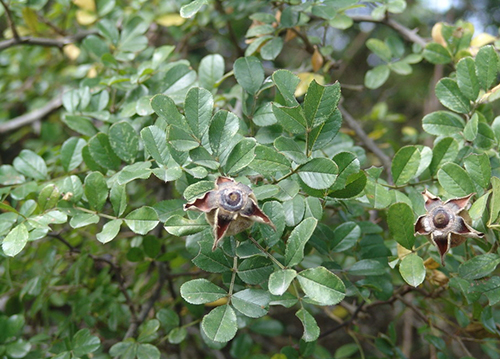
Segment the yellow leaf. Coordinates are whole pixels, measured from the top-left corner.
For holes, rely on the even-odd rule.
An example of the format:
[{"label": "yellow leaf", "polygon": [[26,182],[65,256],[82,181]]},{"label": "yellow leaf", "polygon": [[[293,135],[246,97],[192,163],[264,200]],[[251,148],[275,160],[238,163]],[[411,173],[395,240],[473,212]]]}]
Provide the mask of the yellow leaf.
[{"label": "yellow leaf", "polygon": [[337,317],[342,319],[346,318],[349,314],[349,313],[344,307],[337,305],[331,311],[332,314]]},{"label": "yellow leaf", "polygon": [[80,8],[80,9],[85,10],[92,12],[94,12],[96,11],[96,7],[95,0],[73,0],[73,3]]},{"label": "yellow leaf", "polygon": [[23,18],[25,23],[28,27],[33,35],[37,33],[37,27],[39,23],[36,13],[32,8],[27,7],[23,7],[22,12]]},{"label": "yellow leaf", "polygon": [[387,129],[385,128],[379,128],[381,129],[377,129],[368,134],[369,137],[375,140],[380,139],[387,131]]},{"label": "yellow leaf", "polygon": [[472,39],[471,44],[472,47],[481,47],[488,44],[492,43],[498,39],[494,36],[487,33],[481,33]]},{"label": "yellow leaf", "polygon": [[87,74],[87,77],[90,78],[95,78],[97,75],[97,71],[95,67],[96,66],[92,66],[89,70]]},{"label": "yellow leaf", "polygon": [[300,81],[294,93],[295,97],[299,97],[305,94],[306,93],[310,83],[314,80],[320,84],[324,84],[325,82],[324,77],[321,75],[309,72],[302,72],[304,73],[299,73],[297,76],[299,77]]},{"label": "yellow leaf", "polygon": [[315,49],[313,54],[311,60],[312,67],[314,72],[317,72],[323,65],[324,61],[323,57],[317,47],[318,46],[314,46]]},{"label": "yellow leaf", "polygon": [[433,259],[432,258],[428,258],[428,259],[424,261],[424,264],[425,268],[430,269],[436,269],[441,265]]},{"label": "yellow leaf", "polygon": [[397,246],[397,254],[399,259],[403,259],[405,257],[409,254],[413,252],[402,246],[398,243]]},{"label": "yellow leaf", "polygon": [[76,45],[72,44],[68,44],[63,47],[63,51],[64,53],[69,59],[74,60],[80,55],[81,51]]},{"label": "yellow leaf", "polygon": [[183,24],[183,23],[187,20],[179,15],[180,14],[174,13],[170,13],[168,14],[162,15],[158,17],[155,21],[160,25],[167,27],[172,26],[179,26]]},{"label": "yellow leaf", "polygon": [[228,299],[226,296],[215,301],[208,303],[205,304],[205,306],[210,307],[215,307],[227,304]]},{"label": "yellow leaf", "polygon": [[418,131],[413,127],[408,126],[404,126],[402,129],[402,132],[404,135],[412,137],[418,135]]},{"label": "yellow leaf", "polygon": [[432,37],[433,41],[445,47],[447,47],[447,45],[442,35],[442,31],[441,33],[443,23],[441,22],[439,22],[435,24],[432,29]]},{"label": "yellow leaf", "polygon": [[77,10],[76,15],[77,22],[82,25],[90,25],[94,23],[97,19],[97,17],[96,13],[85,10]]}]

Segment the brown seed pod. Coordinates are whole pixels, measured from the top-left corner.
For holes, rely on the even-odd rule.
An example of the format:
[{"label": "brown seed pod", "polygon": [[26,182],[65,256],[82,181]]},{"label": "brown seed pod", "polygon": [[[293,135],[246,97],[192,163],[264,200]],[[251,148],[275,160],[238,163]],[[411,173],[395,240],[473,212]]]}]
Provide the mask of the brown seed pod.
[{"label": "brown seed pod", "polygon": [[214,244],[212,250],[215,250],[220,240],[226,235],[233,235],[241,232],[251,227],[254,222],[258,222],[270,225],[274,229],[276,228],[269,218],[262,212],[257,203],[256,197],[250,187],[242,183],[236,182],[232,179],[227,177],[218,177],[215,183],[215,188],[207,192],[201,197],[189,202],[184,205],[184,210],[197,210],[205,212],[207,220],[213,228],[214,240]]}]

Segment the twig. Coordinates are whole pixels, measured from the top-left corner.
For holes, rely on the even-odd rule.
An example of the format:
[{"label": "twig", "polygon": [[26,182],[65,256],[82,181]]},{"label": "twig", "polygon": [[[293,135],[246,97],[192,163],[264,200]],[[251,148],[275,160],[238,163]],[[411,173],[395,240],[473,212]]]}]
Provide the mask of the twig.
[{"label": "twig", "polygon": [[328,335],[329,335],[342,328],[348,326],[354,322],[358,315],[362,310],[364,305],[365,305],[365,301],[363,300],[357,307],[349,319],[336,326],[321,333],[318,339],[321,339]]},{"label": "twig", "polygon": [[306,48],[305,48],[308,53],[312,54],[315,52],[315,48],[314,47],[309,40],[308,37],[298,30],[292,27],[292,28],[289,29],[292,31],[303,41]]},{"label": "twig", "polygon": [[7,6],[3,0],[0,0],[0,2],[4,8],[8,19],[9,25],[11,29],[13,34],[13,38],[18,41],[19,41],[20,37],[15,26],[12,15],[8,6]]},{"label": "twig", "polygon": [[32,111],[17,117],[9,121],[4,123],[0,123],[0,133],[4,133],[34,122],[43,118],[60,107],[62,106],[62,95],[59,95],[51,100],[43,107]]},{"label": "twig", "polygon": [[57,39],[36,37],[27,36],[19,37],[18,38],[14,37],[8,40],[0,41],[0,51],[4,50],[10,47],[20,45],[33,45],[47,47],[56,47],[61,48],[68,44],[78,42],[90,35],[97,33],[94,31],[83,31],[74,35],[61,38]]},{"label": "twig", "polygon": [[387,173],[388,183],[392,184],[391,168],[392,164],[391,160],[376,144],[364,131],[362,128],[350,113],[341,105],[338,107],[342,114],[344,119],[349,127],[353,130],[363,143],[367,149],[369,149],[373,154],[379,158],[384,168]]},{"label": "twig", "polygon": [[385,18],[381,20],[374,19],[373,17],[364,15],[354,15],[350,16],[353,21],[358,22],[368,22],[385,24],[401,34],[406,39],[423,47],[425,47],[428,42],[417,34],[417,30],[411,30],[398,22],[390,18]]}]

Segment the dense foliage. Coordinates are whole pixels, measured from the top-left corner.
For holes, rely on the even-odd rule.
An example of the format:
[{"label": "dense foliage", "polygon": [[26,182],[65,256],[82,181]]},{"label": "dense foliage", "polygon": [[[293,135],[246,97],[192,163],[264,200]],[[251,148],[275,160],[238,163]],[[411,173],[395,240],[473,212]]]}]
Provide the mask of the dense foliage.
[{"label": "dense foliage", "polygon": [[[0,358],[273,358],[499,358],[500,313],[499,233],[500,227],[500,116],[494,100],[499,99],[500,37],[476,31],[468,21],[440,22],[419,3],[402,0],[302,0],[269,1],[261,0],[130,1],[102,0],[0,0],[0,100]],[[232,218],[257,221],[245,231],[212,229],[203,211],[215,226],[222,226],[220,203],[206,200],[231,178],[240,183],[251,209]]]}]

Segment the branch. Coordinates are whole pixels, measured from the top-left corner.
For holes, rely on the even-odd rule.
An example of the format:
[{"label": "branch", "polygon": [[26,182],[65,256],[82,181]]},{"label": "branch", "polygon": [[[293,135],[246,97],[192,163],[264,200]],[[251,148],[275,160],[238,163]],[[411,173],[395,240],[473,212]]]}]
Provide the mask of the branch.
[{"label": "branch", "polygon": [[385,18],[381,20],[377,20],[370,16],[362,15],[353,15],[355,16],[350,16],[353,21],[358,22],[368,22],[385,24],[401,34],[406,39],[421,46],[421,47],[425,47],[428,42],[417,34],[417,29],[412,30],[404,26],[398,22],[390,18]]},{"label": "branch", "polygon": [[321,333],[318,339],[318,340],[323,338],[328,335],[333,333],[338,330],[346,326],[348,326],[354,322],[358,315],[362,310],[364,305],[365,305],[365,301],[363,300],[357,307],[356,309],[349,319],[334,327]]},{"label": "branch", "polygon": [[376,144],[364,131],[362,128],[350,113],[340,104],[338,107],[342,114],[344,119],[349,127],[353,130],[363,143],[367,149],[369,149],[373,154],[379,158],[388,176],[388,182],[392,184],[391,168],[392,164],[391,160]]},{"label": "branch", "polygon": [[45,47],[56,47],[61,48],[68,44],[80,41],[89,35],[97,33],[94,31],[83,31],[74,35],[61,38],[57,39],[47,38],[43,38],[27,36],[19,37],[14,37],[8,40],[0,41],[0,51],[1,51],[10,47],[20,45],[33,45]]},{"label": "branch", "polygon": [[0,0],[0,2],[4,8],[8,19],[9,25],[13,34],[14,39],[19,40],[20,38],[20,37],[15,26],[15,24],[13,20],[12,13],[11,13],[9,8],[5,3],[3,0]]},{"label": "branch", "polygon": [[4,123],[0,123],[0,134],[5,133],[9,131],[14,130],[25,125],[27,125],[43,118],[60,107],[62,106],[62,94],[53,99],[48,102],[44,107],[37,109],[22,115]]}]

